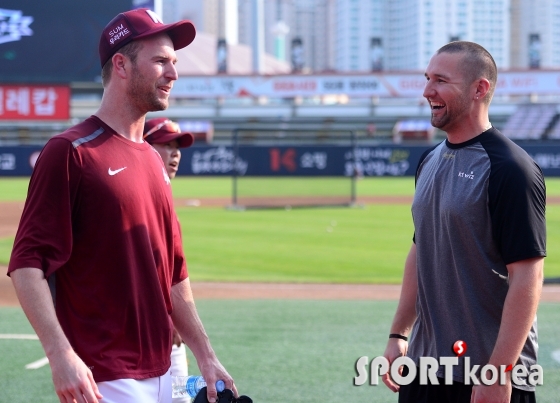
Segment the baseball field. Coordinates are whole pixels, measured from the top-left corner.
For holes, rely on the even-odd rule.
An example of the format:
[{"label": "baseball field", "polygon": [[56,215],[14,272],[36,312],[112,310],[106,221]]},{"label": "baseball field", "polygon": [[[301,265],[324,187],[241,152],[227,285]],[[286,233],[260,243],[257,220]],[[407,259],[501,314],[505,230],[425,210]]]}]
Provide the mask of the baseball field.
[{"label": "baseball field", "polygon": [[[172,181],[176,207],[181,222],[190,275],[199,312],[220,359],[234,377],[240,393],[249,395],[257,402],[304,402],[343,401],[396,402],[396,396],[383,386],[353,386],[355,361],[362,356],[374,357],[382,354],[398,296],[403,263],[411,242],[412,232],[410,205],[414,188],[413,178],[381,178],[363,179],[357,182],[358,208],[316,208],[233,211],[224,208],[230,204],[231,180],[226,178],[178,178]],[[7,276],[0,276],[0,402],[58,402],[51,383],[49,366],[40,361],[44,354],[14,296]],[[537,389],[538,402],[558,402],[560,385],[560,285],[546,285],[539,311],[539,363],[544,367],[544,385]],[[27,186],[27,179],[0,179],[0,265],[7,265]],[[550,279],[560,277],[560,186],[560,179],[547,178],[548,257],[545,262],[545,276]],[[199,373],[194,358],[189,354],[190,373]],[[276,181],[258,185],[282,189]]]}]

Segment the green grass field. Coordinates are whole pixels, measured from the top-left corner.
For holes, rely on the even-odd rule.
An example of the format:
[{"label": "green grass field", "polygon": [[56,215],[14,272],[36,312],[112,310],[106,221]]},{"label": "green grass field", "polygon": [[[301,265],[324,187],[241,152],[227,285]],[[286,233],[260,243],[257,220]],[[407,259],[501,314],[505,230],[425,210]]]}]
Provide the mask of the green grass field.
[{"label": "green grass field", "polygon": [[[366,205],[362,208],[323,208],[232,211],[221,208],[197,208],[178,205],[177,212],[183,228],[184,246],[187,256],[191,278],[195,281],[333,282],[356,283],[398,283],[401,279],[404,260],[411,243],[413,229],[409,204]],[[229,197],[231,193],[231,178],[187,178],[181,177],[172,182],[175,198]],[[413,177],[399,178],[370,178],[357,181],[358,196],[412,196],[414,189]],[[0,183],[0,200],[25,200],[27,179],[2,179]],[[548,245],[558,245],[560,241],[560,205],[549,205],[547,209]],[[545,267],[545,277],[560,277],[560,249],[549,247]],[[7,264],[13,241],[13,237],[0,239],[0,263]],[[560,179],[547,179],[548,195],[560,195]],[[262,180],[258,180],[262,188]]]},{"label": "green grass field", "polygon": [[[363,208],[338,208],[232,211],[221,208],[176,207],[182,226],[190,273],[192,280],[221,280],[313,282],[392,283],[400,281],[404,259],[410,245],[412,233],[410,205],[368,205]],[[197,300],[199,312],[217,354],[236,380],[239,391],[252,397],[255,402],[284,403],[319,403],[325,401],[355,402],[360,401],[385,403],[396,402],[396,396],[383,386],[353,386],[355,360],[362,356],[374,357],[383,353],[391,320],[396,307],[396,301],[234,300]],[[39,341],[0,339],[0,402],[21,403],[33,402],[56,403],[49,366],[27,371],[25,365],[44,357]],[[560,351],[560,304],[542,303],[539,308],[539,363],[544,367],[545,385],[537,389],[538,403],[556,403],[560,394],[560,363],[552,358],[553,352]],[[179,178],[172,182],[176,198],[230,197],[231,181],[226,178]],[[413,195],[413,178],[377,178],[358,181],[358,195]],[[545,263],[547,276],[560,276],[560,253],[555,246],[560,240],[560,206],[550,205],[547,209],[549,255]],[[0,334],[33,334],[32,330],[20,308],[1,308],[0,313]],[[25,179],[0,180],[0,200],[24,200],[27,186]],[[0,262],[7,262],[13,238],[0,239]],[[560,195],[560,179],[548,179],[548,195]],[[190,373],[200,373],[189,352]]]},{"label": "green grass field", "polygon": [[[397,397],[384,386],[353,386],[355,362],[361,356],[375,357],[383,353],[390,324],[396,305],[395,301],[319,301],[283,300],[199,300],[197,304],[200,315],[219,358],[234,378],[239,391],[252,397],[255,402],[279,403],[366,402],[385,403],[396,402]],[[19,403],[58,403],[52,385],[49,365],[35,370],[25,370],[25,365],[42,358],[44,354],[38,340],[6,340],[0,339],[0,402]],[[542,403],[557,403],[560,395],[560,363],[552,359],[552,352],[560,350],[560,343],[557,336],[560,331],[560,304],[541,303],[539,310],[539,361],[544,371],[544,385],[537,389],[537,402]],[[2,308],[0,312],[0,334],[16,333],[31,334],[32,330],[20,308]],[[189,352],[189,373],[200,374]]]}]

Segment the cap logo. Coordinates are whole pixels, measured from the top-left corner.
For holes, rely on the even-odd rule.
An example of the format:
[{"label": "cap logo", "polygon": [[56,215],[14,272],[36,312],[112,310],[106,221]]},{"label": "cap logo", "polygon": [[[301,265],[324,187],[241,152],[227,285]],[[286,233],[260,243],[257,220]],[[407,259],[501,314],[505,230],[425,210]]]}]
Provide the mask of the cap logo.
[{"label": "cap logo", "polygon": [[107,38],[111,46],[115,46],[119,41],[131,34],[131,32],[129,28],[126,24],[125,22],[121,22],[121,23],[107,32],[106,35],[108,36]]},{"label": "cap logo", "polygon": [[145,10],[146,12],[150,17],[154,23],[158,23],[163,24],[163,22],[161,18],[154,12],[151,10]]}]

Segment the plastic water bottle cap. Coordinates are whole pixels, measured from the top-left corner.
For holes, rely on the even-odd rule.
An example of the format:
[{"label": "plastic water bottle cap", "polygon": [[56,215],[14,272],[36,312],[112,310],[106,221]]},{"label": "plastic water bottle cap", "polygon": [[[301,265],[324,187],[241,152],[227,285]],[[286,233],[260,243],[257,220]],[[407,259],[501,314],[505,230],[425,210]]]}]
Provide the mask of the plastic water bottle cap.
[{"label": "plastic water bottle cap", "polygon": [[216,388],[217,392],[222,392],[225,388],[225,384],[223,380],[218,380],[216,383]]}]

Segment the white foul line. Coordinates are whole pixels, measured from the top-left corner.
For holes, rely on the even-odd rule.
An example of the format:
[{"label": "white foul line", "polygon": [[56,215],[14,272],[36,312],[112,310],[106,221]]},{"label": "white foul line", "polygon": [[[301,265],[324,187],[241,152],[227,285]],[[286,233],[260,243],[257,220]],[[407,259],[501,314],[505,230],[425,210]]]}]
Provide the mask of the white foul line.
[{"label": "white foul line", "polygon": [[[37,334],[0,334],[0,339],[25,340],[39,340]],[[49,361],[47,357],[43,357],[43,358],[25,365],[25,369],[37,369],[47,365]]]},{"label": "white foul line", "polygon": [[10,339],[29,340],[39,340],[37,335],[35,334],[0,334],[0,339]]},{"label": "white foul line", "polygon": [[552,358],[558,362],[560,362],[560,350],[555,350],[557,351],[552,352]]},{"label": "white foul line", "polygon": [[37,369],[42,367],[48,364],[49,362],[48,358],[46,357],[44,357],[34,362],[30,363],[26,365],[25,366],[26,369]]}]

